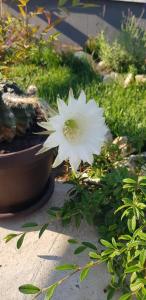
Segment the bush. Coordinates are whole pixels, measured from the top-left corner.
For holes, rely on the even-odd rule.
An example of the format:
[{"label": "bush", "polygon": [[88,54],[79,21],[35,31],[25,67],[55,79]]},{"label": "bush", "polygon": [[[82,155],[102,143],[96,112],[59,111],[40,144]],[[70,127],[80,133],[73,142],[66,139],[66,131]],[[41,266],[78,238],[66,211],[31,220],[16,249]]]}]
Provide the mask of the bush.
[{"label": "bush", "polygon": [[112,43],[107,42],[105,37],[103,33],[102,32],[97,41],[98,44],[99,54],[100,59],[104,61],[107,66],[115,71],[122,72],[126,70],[127,66],[129,63],[129,59],[128,55],[121,46],[117,40],[116,40]]},{"label": "bush", "polygon": [[131,66],[132,65],[138,73],[146,73],[146,32],[140,23],[140,20],[136,20],[135,16],[131,15],[124,19],[121,28],[121,32],[118,37],[115,41],[110,43],[105,36],[103,32],[98,36],[94,38],[89,38],[86,44],[86,50],[90,53],[92,53],[94,58],[98,60],[103,60],[108,67],[115,71],[120,72],[128,72]]},{"label": "bush", "polygon": [[140,21],[140,20],[137,21],[134,15],[131,16],[125,19],[122,25],[122,29],[119,41],[121,45],[127,53],[129,57],[130,64],[135,65],[139,73],[142,72],[146,73],[146,33],[145,29],[141,26]]}]

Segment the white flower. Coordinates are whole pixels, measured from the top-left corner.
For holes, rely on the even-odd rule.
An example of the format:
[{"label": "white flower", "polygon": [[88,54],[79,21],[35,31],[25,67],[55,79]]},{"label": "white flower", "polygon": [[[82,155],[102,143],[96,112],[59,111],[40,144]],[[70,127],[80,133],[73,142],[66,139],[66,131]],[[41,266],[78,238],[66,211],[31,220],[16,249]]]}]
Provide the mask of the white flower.
[{"label": "white flower", "polygon": [[78,167],[81,161],[91,164],[93,163],[93,154],[100,154],[101,148],[105,140],[105,136],[107,132],[107,128],[103,115],[103,109],[99,107],[93,99],[87,102],[86,101],[86,94],[82,91],[77,101],[73,95],[72,91],[69,92],[68,106],[62,99],[57,99],[59,114],[50,118],[46,124],[42,124],[42,127],[48,129],[52,128],[53,134],[52,132],[43,145],[46,149],[50,149],[58,146],[58,154],[54,163],[53,167],[55,167],[62,163],[65,160],[69,160],[71,166],[73,170],[77,170]]}]

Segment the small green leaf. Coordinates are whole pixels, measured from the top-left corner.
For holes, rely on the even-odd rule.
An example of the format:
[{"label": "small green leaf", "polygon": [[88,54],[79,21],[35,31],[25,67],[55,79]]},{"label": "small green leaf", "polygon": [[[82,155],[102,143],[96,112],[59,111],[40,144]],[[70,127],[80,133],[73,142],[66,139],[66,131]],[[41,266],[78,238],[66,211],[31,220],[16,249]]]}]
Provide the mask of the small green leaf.
[{"label": "small green leaf", "polygon": [[20,249],[21,245],[22,246],[24,239],[26,233],[24,233],[24,235],[23,233],[19,239],[18,238],[17,245],[17,249]]},{"label": "small green leaf", "polygon": [[123,295],[118,299],[121,300],[127,300],[131,299],[132,294],[131,293],[127,293]]},{"label": "small green leaf", "polygon": [[99,259],[100,257],[100,255],[95,252],[89,252],[89,257],[93,259]]},{"label": "small green leaf", "polygon": [[102,245],[103,245],[108,248],[114,249],[113,245],[109,242],[105,240],[101,239],[100,241]]},{"label": "small green leaf", "polygon": [[9,234],[4,238],[5,242],[6,243],[7,243],[11,240],[17,236],[17,234]]},{"label": "small green leaf", "polygon": [[124,183],[131,184],[136,184],[136,181],[134,179],[130,178],[127,178],[123,180]]},{"label": "small green leaf", "polygon": [[130,283],[132,283],[136,280],[137,276],[137,273],[135,272],[131,274]]},{"label": "small green leaf", "polygon": [[48,209],[48,214],[54,217],[56,217],[59,212],[60,212],[60,208],[56,207],[51,207],[53,208]]},{"label": "small green leaf", "polygon": [[123,205],[119,207],[117,207],[119,208],[115,210],[114,214],[115,214],[124,208],[131,206],[129,204],[125,204]]},{"label": "small green leaf", "polygon": [[47,290],[45,295],[45,299],[43,300],[51,300],[57,287],[58,287],[59,283],[58,282],[50,286]]},{"label": "small green leaf", "polygon": [[136,280],[135,282],[130,285],[130,288],[132,292],[136,292],[137,291],[143,287],[143,283],[141,282],[138,281],[140,280]]},{"label": "small green leaf", "polygon": [[48,227],[49,224],[47,223],[43,225],[39,232],[39,239],[41,237],[44,232]]},{"label": "small green leaf", "polygon": [[128,219],[127,226],[128,224],[128,228],[130,232],[134,232],[134,231],[136,228],[136,219],[135,214],[132,218]]},{"label": "small green leaf", "polygon": [[140,263],[141,267],[143,267],[145,263],[146,259],[146,250],[144,249],[142,250],[141,251],[139,258]]},{"label": "small green leaf", "polygon": [[73,244],[78,244],[78,241],[73,239],[69,239],[68,242],[68,243]]},{"label": "small green leaf", "polygon": [[33,285],[29,284],[24,284],[26,285],[23,285],[19,287],[19,291],[24,294],[36,294],[40,292],[40,289],[37,287]]},{"label": "small green leaf", "polygon": [[129,241],[133,238],[129,235],[122,235],[117,239],[122,240],[128,240],[126,241],[130,240]]},{"label": "small green leaf", "polygon": [[146,241],[146,233],[145,233],[141,230],[140,230],[137,235],[143,240]]},{"label": "small green leaf", "polygon": [[69,270],[74,270],[78,268],[78,265],[66,264],[65,265],[59,266],[58,266],[54,269],[62,271]]},{"label": "small green leaf", "polygon": [[125,273],[131,273],[136,272],[141,270],[141,268],[137,265],[133,266],[131,266],[126,268]]},{"label": "small green leaf", "polygon": [[114,288],[110,286],[108,289],[107,300],[109,300],[113,299],[114,294],[115,292],[115,288]]},{"label": "small green leaf", "polygon": [[80,281],[83,282],[81,281],[85,280],[89,273],[90,269],[88,266],[87,268],[85,268],[81,271],[80,276]]},{"label": "small green leaf", "polygon": [[86,249],[88,248],[85,246],[81,246],[77,248],[74,252],[74,254],[79,254],[85,250]]},{"label": "small green leaf", "polygon": [[26,223],[22,225],[22,228],[33,227],[39,226],[38,225],[38,224],[33,222],[31,223]]},{"label": "small green leaf", "polygon": [[96,250],[97,250],[97,247],[93,244],[89,242],[82,242],[83,245],[91,249]]}]

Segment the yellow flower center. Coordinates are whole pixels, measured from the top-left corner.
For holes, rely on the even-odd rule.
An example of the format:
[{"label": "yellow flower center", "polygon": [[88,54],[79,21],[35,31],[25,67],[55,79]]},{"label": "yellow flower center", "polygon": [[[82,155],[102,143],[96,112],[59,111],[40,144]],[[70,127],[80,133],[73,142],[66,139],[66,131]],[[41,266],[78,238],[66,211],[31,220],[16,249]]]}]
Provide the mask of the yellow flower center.
[{"label": "yellow flower center", "polygon": [[65,137],[66,137],[69,142],[74,142],[78,140],[80,132],[80,129],[76,121],[72,119],[68,119],[70,120],[65,121],[63,129],[63,133]]}]

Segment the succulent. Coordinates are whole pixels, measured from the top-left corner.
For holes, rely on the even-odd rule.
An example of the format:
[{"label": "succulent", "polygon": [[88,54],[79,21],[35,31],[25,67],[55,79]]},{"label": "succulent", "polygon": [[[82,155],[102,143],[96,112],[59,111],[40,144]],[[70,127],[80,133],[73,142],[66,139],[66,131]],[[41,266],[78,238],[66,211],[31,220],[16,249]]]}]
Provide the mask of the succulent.
[{"label": "succulent", "polygon": [[[48,116],[48,107],[46,103],[42,102],[37,98],[36,93],[33,94],[32,92],[33,88],[29,89],[27,93],[24,93],[15,83],[7,82],[0,82],[0,141],[12,141],[15,136],[24,135],[27,131],[33,129],[37,124],[37,122],[46,121]],[[35,92],[37,91],[34,89]],[[30,92],[31,89],[31,94]]]}]

